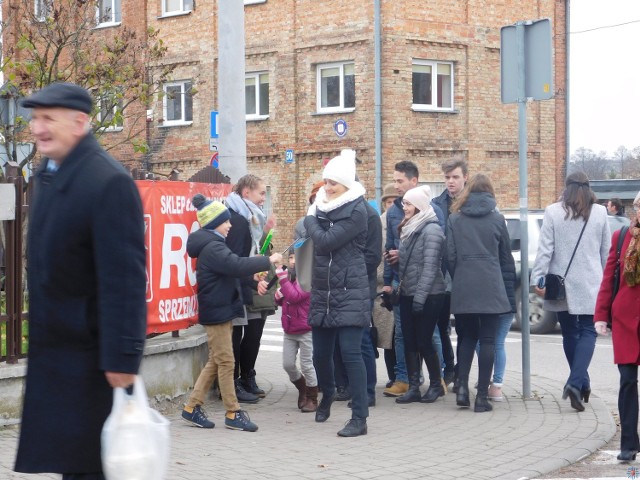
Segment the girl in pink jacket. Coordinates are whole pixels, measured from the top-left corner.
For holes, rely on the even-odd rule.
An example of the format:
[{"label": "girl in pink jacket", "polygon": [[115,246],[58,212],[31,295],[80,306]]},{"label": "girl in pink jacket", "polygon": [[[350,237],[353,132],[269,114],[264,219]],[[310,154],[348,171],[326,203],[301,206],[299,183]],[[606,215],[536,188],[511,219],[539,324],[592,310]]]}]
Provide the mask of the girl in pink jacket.
[{"label": "girl in pink jacket", "polygon": [[[283,367],[292,382],[299,391],[298,400],[298,407],[303,412],[315,412],[317,408],[318,385],[313,360],[312,333],[307,321],[310,302],[310,293],[304,291],[299,285],[295,278],[295,254],[289,253],[289,272],[281,267],[276,270],[280,287],[275,294],[276,303],[282,306],[282,326],[284,331],[283,348]],[[300,370],[296,364],[298,350],[300,351]]]}]

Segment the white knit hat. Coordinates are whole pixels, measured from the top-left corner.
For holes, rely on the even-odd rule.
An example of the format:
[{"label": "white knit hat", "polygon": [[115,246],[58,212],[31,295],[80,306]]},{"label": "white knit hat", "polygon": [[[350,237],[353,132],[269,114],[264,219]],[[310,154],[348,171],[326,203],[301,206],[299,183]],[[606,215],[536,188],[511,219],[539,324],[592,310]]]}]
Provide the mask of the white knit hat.
[{"label": "white knit hat", "polygon": [[421,186],[415,187],[407,191],[403,197],[403,201],[405,199],[413,205],[422,212],[425,212],[429,209],[432,198],[430,186]]},{"label": "white knit hat", "polygon": [[326,180],[331,180],[341,184],[350,189],[355,181],[356,173],[355,158],[356,154],[355,150],[349,149],[342,150],[340,155],[333,158],[327,163],[324,169],[322,178]]}]

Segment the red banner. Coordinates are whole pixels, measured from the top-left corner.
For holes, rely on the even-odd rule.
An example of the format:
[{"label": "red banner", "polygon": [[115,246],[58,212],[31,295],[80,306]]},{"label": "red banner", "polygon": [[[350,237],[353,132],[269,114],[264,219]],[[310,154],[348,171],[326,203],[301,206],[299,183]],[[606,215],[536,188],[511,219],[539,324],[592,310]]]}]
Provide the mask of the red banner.
[{"label": "red banner", "polygon": [[145,227],[145,246],[147,250],[147,287],[146,291],[147,309],[147,333],[162,333],[186,328],[198,321],[198,308],[195,260],[188,257],[186,247],[188,235],[199,228],[196,217],[196,210],[191,203],[191,198],[198,192],[211,199],[224,200],[233,188],[230,184],[211,184],[180,182],[145,181],[136,181],[143,204]]}]

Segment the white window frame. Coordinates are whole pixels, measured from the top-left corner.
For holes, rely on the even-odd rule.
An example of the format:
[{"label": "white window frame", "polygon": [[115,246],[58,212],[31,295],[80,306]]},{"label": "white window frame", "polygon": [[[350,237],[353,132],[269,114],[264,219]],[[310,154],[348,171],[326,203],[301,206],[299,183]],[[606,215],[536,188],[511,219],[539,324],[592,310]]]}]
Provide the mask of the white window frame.
[{"label": "white window frame", "polygon": [[[122,0],[98,0],[98,6],[96,9],[96,23],[98,28],[117,26],[121,24],[122,10]],[[104,3],[111,3],[111,19],[106,21],[101,18],[101,4]],[[118,11],[120,12],[120,19],[116,20],[115,16]],[[116,8],[116,3],[119,3],[119,9]]]},{"label": "white window frame", "polygon": [[[269,112],[265,113],[267,114],[260,113],[260,106],[261,102],[260,93],[260,80],[262,76],[266,75],[268,80],[267,84],[270,90],[270,84],[269,73],[266,71],[260,71],[258,72],[251,72],[245,74],[245,90],[246,88],[246,80],[251,78],[255,79],[255,114],[246,114],[246,120],[264,120],[269,118]],[[269,110],[270,112],[270,106],[268,106]]]},{"label": "white window frame", "polygon": [[42,22],[46,21],[51,14],[52,8],[52,0],[34,0],[34,16],[38,22]]},{"label": "white window frame", "polygon": [[258,4],[262,3],[266,3],[267,0],[244,0],[244,5]]},{"label": "white window frame", "polygon": [[[192,80],[182,80],[169,82],[163,84],[163,126],[191,125],[193,122],[193,99],[191,104],[192,118],[191,120],[185,120],[185,108],[186,102],[183,100],[186,98],[187,84],[192,85],[188,88],[190,89],[194,86]],[[181,104],[181,119],[177,120],[167,120],[167,102],[168,98],[167,91],[167,87],[173,87],[176,86],[180,86],[182,99]]]},{"label": "white window frame", "polygon": [[[412,110],[419,111],[438,111],[451,112],[455,110],[454,97],[455,99],[454,88],[455,84],[454,79],[454,62],[450,61],[445,61],[423,60],[414,59],[412,62],[412,91],[413,89],[413,67],[417,65],[424,66],[430,66],[432,70],[431,78],[432,96],[432,104],[421,104],[413,103],[413,91],[412,94]],[[438,90],[437,73],[438,65],[447,65],[450,69],[450,107],[437,107]]]},{"label": "white window frame", "polygon": [[[96,97],[96,108],[97,110],[96,119],[98,123],[102,123],[102,106],[101,104],[104,97]],[[122,131],[125,125],[119,125],[111,125],[103,128],[100,130],[107,132],[115,132]],[[112,110],[114,116],[118,110],[122,111],[123,107],[123,100],[119,99],[113,107]],[[124,119],[122,119],[122,120],[124,124]]]},{"label": "white window frame", "polygon": [[[346,65],[350,65],[354,67],[354,81],[355,79],[355,63],[352,61],[347,61],[343,62],[338,62],[322,64],[317,65],[316,79],[317,93],[317,113],[351,112],[355,111],[355,106],[346,108],[344,105],[345,98],[344,85],[344,77],[345,79],[344,69]],[[335,68],[339,68],[339,87],[340,105],[335,107],[322,107],[322,71],[328,69],[332,69]],[[354,103],[355,101],[355,81],[354,83]]]},{"label": "white window frame", "polygon": [[[161,0],[162,10],[162,17],[166,17],[182,15],[190,14],[194,8],[194,0],[180,0],[180,8],[176,10],[167,10],[167,4],[169,0]],[[186,5],[189,2],[190,6]]]}]

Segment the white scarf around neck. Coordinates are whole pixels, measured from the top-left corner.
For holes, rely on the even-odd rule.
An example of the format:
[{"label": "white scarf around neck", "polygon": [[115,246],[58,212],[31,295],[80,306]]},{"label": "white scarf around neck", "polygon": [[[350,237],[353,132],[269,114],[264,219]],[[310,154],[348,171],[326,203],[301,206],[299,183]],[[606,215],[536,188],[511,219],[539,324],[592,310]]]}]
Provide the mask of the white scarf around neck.
[{"label": "white scarf around neck", "polygon": [[315,203],[314,204],[318,210],[327,213],[336,209],[362,196],[366,193],[364,188],[360,182],[354,182],[351,188],[338,197],[332,200],[327,200],[324,186],[320,188],[316,195]]}]

